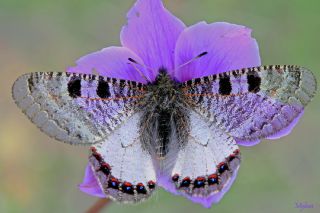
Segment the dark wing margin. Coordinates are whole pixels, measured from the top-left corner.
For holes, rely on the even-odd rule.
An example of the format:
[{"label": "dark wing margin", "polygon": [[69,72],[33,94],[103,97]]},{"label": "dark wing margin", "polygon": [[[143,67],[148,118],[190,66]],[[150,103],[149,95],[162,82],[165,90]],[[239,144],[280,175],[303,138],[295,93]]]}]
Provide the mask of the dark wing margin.
[{"label": "dark wing margin", "polygon": [[121,124],[136,112],[142,101],[146,91],[143,84],[136,82],[93,75],[58,72],[38,72],[21,75],[15,82],[12,89],[12,96],[19,108],[26,114],[29,119],[48,135],[60,141],[71,144],[77,144],[90,145],[101,141],[109,135]]},{"label": "dark wing margin", "polygon": [[311,71],[303,67],[291,65],[272,65],[258,67],[241,69],[191,80],[186,82],[182,86],[187,104],[204,117],[215,123],[236,138],[243,140],[254,140],[271,136],[290,125],[291,122],[302,113],[305,106],[311,101],[315,94],[317,89],[317,85],[315,77]]}]

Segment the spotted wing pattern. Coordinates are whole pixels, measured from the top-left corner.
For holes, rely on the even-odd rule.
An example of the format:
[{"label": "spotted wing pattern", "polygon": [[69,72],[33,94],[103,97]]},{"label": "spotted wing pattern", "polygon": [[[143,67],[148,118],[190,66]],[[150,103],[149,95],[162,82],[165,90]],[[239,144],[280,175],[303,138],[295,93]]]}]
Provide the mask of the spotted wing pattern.
[{"label": "spotted wing pattern", "polygon": [[284,66],[277,65],[273,66],[265,66],[232,71],[206,77],[195,79],[185,82],[182,86],[188,105],[204,117],[211,121],[234,137],[241,140],[249,141],[267,137],[272,135],[287,127],[303,110],[305,106],[309,103],[315,94],[316,90],[316,80],[313,74],[308,69],[297,66]]},{"label": "spotted wing pattern", "polygon": [[[188,133],[187,140],[182,148],[178,150],[169,150],[168,156],[172,156],[170,152],[174,152],[176,157],[175,160],[169,158],[165,164],[170,164],[172,160],[175,162],[168,175],[169,187],[167,183],[161,185],[166,188],[172,188],[170,184],[174,186],[175,190],[179,193],[187,197],[198,197],[207,198],[216,194],[229,184],[230,186],[231,177],[237,173],[240,165],[240,155],[238,147],[234,139],[218,128],[212,123],[206,121],[198,114],[196,112],[190,111],[189,116],[189,128],[177,131],[187,131]],[[171,143],[178,143],[180,142],[175,140],[174,136]]]},{"label": "spotted wing pattern", "polygon": [[61,141],[72,144],[92,144],[101,141],[122,123],[136,112],[145,94],[144,87],[141,83],[92,75],[80,74],[46,72],[38,72],[23,75],[17,79],[13,86],[13,97],[16,103],[28,117],[35,124],[43,131],[50,136]]},{"label": "spotted wing pattern", "polygon": [[156,179],[155,170],[153,166],[153,162],[151,156],[148,151],[143,148],[140,139],[140,120],[141,116],[140,113],[136,113],[131,117],[106,140],[93,146],[92,149],[92,153],[89,159],[98,181],[106,196],[119,202],[129,203],[138,202],[147,199],[155,189]]}]

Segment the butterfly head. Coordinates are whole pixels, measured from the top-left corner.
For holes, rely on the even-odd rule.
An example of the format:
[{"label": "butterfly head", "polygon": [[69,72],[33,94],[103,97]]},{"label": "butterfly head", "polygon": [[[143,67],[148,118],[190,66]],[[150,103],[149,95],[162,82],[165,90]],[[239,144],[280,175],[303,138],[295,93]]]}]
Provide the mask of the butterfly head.
[{"label": "butterfly head", "polygon": [[153,100],[157,102],[157,106],[158,106],[164,109],[173,108],[172,105],[175,102],[178,91],[177,82],[174,81],[168,73],[167,69],[165,68],[160,68],[158,72],[158,74],[154,82],[150,84],[149,85],[149,90],[152,92],[153,96]]},{"label": "butterfly head", "polygon": [[170,75],[168,74],[168,70],[166,68],[162,67],[158,69],[158,75],[157,75],[155,80],[153,84],[156,85],[165,85],[172,82]]}]

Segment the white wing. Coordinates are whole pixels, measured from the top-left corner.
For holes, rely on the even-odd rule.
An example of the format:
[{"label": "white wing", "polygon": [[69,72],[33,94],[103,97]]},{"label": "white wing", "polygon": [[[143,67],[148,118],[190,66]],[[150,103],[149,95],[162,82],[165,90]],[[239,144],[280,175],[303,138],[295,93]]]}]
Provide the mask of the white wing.
[{"label": "white wing", "polygon": [[[164,164],[169,165],[171,160],[175,162],[170,169],[166,168],[165,175],[167,179],[166,181],[159,183],[159,185],[171,191],[174,190],[180,194],[190,198],[196,197],[207,198],[220,192],[225,186],[230,185],[230,181],[232,176],[236,175],[238,169],[240,164],[240,154],[237,146],[233,138],[219,129],[212,123],[208,123],[199,115],[192,111],[191,110],[189,115],[190,123],[190,131],[188,135],[188,140],[181,150],[170,150],[168,154],[169,157]],[[172,160],[174,155],[176,155],[176,159]],[[176,141],[172,141],[172,143],[176,143]]]},{"label": "white wing", "polygon": [[34,73],[26,74],[18,78],[14,84],[12,89],[13,97],[17,104],[33,123],[34,123],[43,131],[50,136],[61,141],[72,144],[91,144],[99,142],[111,133],[118,126],[135,112],[144,94],[143,84],[125,80],[115,79],[92,75],[63,73],[55,73],[51,72],[45,73]]},{"label": "white wing", "polygon": [[152,159],[148,151],[143,148],[140,141],[140,113],[137,113],[130,118],[107,139],[103,142],[95,145],[92,149],[92,154],[90,157],[91,164],[97,178],[99,183],[108,198],[109,197],[120,202],[136,202],[141,201],[149,197],[155,188],[156,180],[156,175]]}]

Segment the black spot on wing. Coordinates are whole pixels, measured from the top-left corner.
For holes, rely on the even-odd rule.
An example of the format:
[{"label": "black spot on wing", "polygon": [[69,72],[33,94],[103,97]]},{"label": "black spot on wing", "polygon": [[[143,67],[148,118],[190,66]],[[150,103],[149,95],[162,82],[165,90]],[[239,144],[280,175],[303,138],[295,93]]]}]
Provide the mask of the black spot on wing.
[{"label": "black spot on wing", "polygon": [[98,82],[97,90],[96,91],[97,95],[101,98],[109,98],[111,96],[110,89],[108,84],[109,83],[104,80],[100,78]]},{"label": "black spot on wing", "polygon": [[53,76],[54,73],[53,72],[49,72],[48,74],[47,72],[47,76],[49,80],[51,80]]},{"label": "black spot on wing", "polygon": [[232,90],[232,86],[230,81],[230,77],[227,75],[222,75],[224,74],[220,75],[219,84],[219,94],[224,95],[230,95],[230,94]]},{"label": "black spot on wing", "polygon": [[195,84],[200,84],[201,82],[201,78],[197,78],[194,80]]},{"label": "black spot on wing", "polygon": [[119,92],[121,96],[124,96],[124,90],[126,85],[126,81],[124,80],[120,80],[119,86],[120,88]]},{"label": "black spot on wing", "polygon": [[73,77],[72,77],[68,83],[68,88],[69,96],[73,98],[76,98],[81,96],[81,81],[80,77],[75,76]]},{"label": "black spot on wing", "polygon": [[192,86],[193,84],[192,80],[188,80],[186,83],[187,86]]},{"label": "black spot on wing", "polygon": [[260,91],[261,79],[258,75],[258,73],[254,71],[252,71],[248,73],[247,77],[248,87],[248,91],[251,92],[256,93]]},{"label": "black spot on wing", "polygon": [[209,77],[207,76],[205,77],[203,77],[204,83],[208,84],[209,83],[210,83]]},{"label": "black spot on wing", "polygon": [[217,75],[212,75],[211,78],[212,76],[212,81],[215,82],[217,78]]},{"label": "black spot on wing", "polygon": [[28,79],[28,88],[31,94],[33,92],[34,86],[33,77],[33,73],[31,73],[30,77]]},{"label": "black spot on wing", "polygon": [[136,88],[137,86],[137,82],[133,81],[131,81],[131,84],[133,88]]},{"label": "black spot on wing", "polygon": [[138,90],[142,90],[143,88],[143,84],[142,83],[138,83],[137,86]]}]

